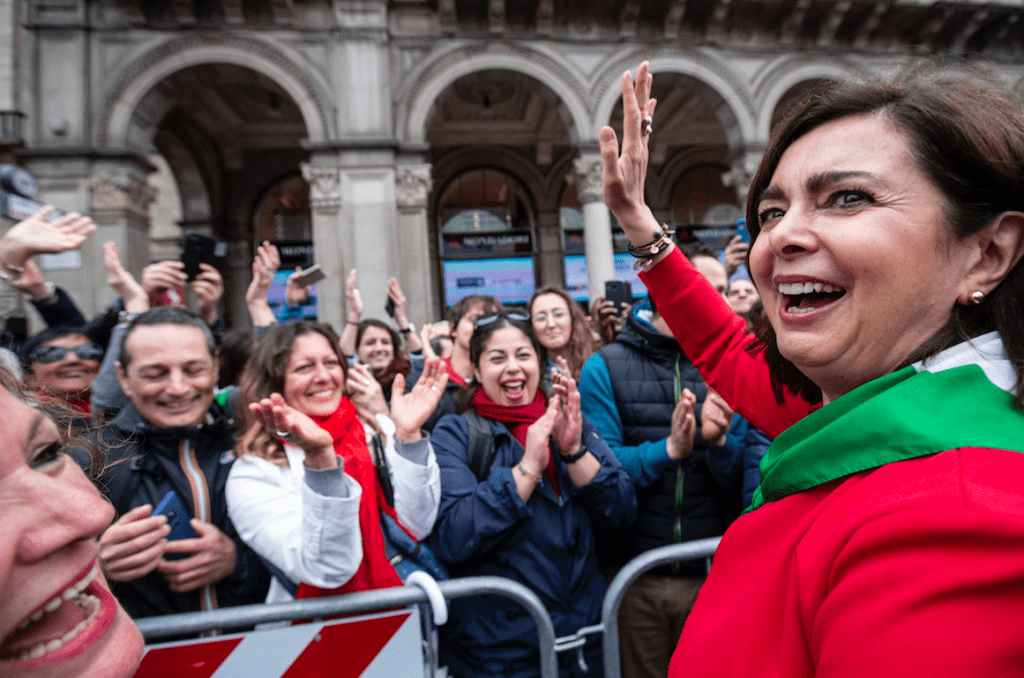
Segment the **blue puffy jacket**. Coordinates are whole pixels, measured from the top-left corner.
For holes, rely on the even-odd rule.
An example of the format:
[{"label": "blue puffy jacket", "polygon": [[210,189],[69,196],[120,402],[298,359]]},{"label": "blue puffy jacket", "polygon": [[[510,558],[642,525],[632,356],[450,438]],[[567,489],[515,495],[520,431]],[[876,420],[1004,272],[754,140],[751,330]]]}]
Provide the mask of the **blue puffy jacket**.
[{"label": "blue puffy jacket", "polygon": [[[560,498],[545,481],[525,504],[518,495],[512,471],[525,452],[520,444],[502,423],[491,421],[495,442],[495,460],[487,478],[481,483],[467,464],[468,424],[461,414],[445,416],[434,429],[431,438],[441,471],[442,499],[431,542],[437,556],[449,566],[452,576],[501,576],[520,582],[535,591],[550,613],[557,636],[569,635],[582,627],[599,622],[606,585],[594,554],[593,521],[616,526],[630,525],[636,514],[636,498],[632,482],[592,424],[584,420],[583,443],[602,464],[597,476],[585,486],[574,487],[561,460],[555,460],[561,491]],[[539,675],[536,626],[526,611],[514,601],[495,596],[479,596],[451,601],[450,621],[442,628],[441,661],[459,678],[500,675],[523,677]],[[599,641],[594,637],[585,649],[591,676],[603,676]],[[576,662],[576,652],[562,654],[561,676],[583,676]]]}]

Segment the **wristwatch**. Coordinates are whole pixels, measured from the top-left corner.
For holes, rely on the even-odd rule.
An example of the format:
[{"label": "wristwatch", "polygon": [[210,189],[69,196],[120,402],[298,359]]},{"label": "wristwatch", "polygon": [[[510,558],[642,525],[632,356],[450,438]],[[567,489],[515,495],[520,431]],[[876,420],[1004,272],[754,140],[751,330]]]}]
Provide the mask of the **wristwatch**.
[{"label": "wristwatch", "polygon": [[576,462],[584,456],[589,451],[581,439],[581,445],[578,451],[570,455],[559,454],[560,459],[566,464],[571,464]]}]

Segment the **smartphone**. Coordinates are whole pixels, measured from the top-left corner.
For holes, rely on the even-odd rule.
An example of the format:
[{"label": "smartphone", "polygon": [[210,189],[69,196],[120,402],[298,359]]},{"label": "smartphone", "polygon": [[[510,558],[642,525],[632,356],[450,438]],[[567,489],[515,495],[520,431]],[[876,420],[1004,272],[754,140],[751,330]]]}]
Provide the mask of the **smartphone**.
[{"label": "smartphone", "polygon": [[622,303],[631,306],[633,301],[632,288],[629,282],[618,280],[607,280],[605,283],[605,298],[610,301],[614,302],[616,310],[621,313]]},{"label": "smartphone", "polygon": [[309,287],[327,277],[319,264],[314,264],[297,275],[292,281],[297,285],[303,287]]},{"label": "smartphone", "polygon": [[389,296],[385,304],[385,310],[388,315],[392,318],[394,318],[395,310],[395,305],[393,299]]},{"label": "smartphone", "polygon": [[737,222],[736,234],[740,236],[742,243],[750,243],[750,236],[745,219],[738,219]]},{"label": "smartphone", "polygon": [[184,271],[188,281],[194,280],[200,272],[199,263],[215,265],[217,258],[217,241],[210,237],[198,234],[190,233],[185,236],[183,252],[181,260],[185,265]]},{"label": "smartphone", "polygon": [[[190,524],[190,515],[173,489],[165,496],[154,510],[152,515],[166,515],[171,530],[165,539],[172,540],[198,538],[197,534]],[[168,560],[178,560],[186,558],[190,554],[182,553],[174,553],[163,556]]]}]

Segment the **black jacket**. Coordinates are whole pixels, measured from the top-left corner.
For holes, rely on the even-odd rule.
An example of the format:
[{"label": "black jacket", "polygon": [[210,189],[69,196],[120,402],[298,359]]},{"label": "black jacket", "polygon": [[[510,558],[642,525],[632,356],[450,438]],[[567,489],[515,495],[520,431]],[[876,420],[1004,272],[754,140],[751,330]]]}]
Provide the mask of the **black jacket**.
[{"label": "black jacket", "polygon": [[132,617],[144,617],[264,602],[269,585],[269,574],[252,551],[240,540],[228,515],[224,489],[234,458],[234,425],[227,410],[214,401],[205,422],[193,427],[158,429],[145,422],[131,403],[97,433],[98,442],[107,455],[107,467],[96,483],[113,504],[118,516],[143,504],[156,505],[173,489],[192,515],[213,524],[234,541],[237,555],[235,571],[217,584],[186,593],[173,592],[165,577],[156,570],[137,580],[121,583],[111,582],[114,593]]},{"label": "black jacket", "polygon": [[[614,342],[600,349],[599,354],[606,364],[622,426],[622,443],[628,447],[669,437],[671,417],[679,394],[685,387],[696,395],[695,415],[698,423],[693,454],[685,460],[675,463],[647,487],[637,486],[638,516],[634,525],[625,531],[602,530],[599,534],[599,554],[605,565],[620,565],[639,554],[656,547],[723,534],[740,509],[739,476],[734,486],[722,486],[709,468],[707,446],[700,434],[700,413],[709,389],[697,370],[689,361],[673,337],[662,335],[648,323],[639,320],[634,310]],[[700,574],[705,570],[702,562],[674,570],[683,574]],[[720,448],[717,453],[738,459],[737,450]]]}]

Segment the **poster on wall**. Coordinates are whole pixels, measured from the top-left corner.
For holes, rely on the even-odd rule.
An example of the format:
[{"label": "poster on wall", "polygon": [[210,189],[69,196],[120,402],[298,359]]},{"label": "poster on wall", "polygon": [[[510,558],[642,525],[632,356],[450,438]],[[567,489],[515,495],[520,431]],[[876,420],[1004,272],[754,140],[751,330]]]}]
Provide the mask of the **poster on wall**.
[{"label": "poster on wall", "polygon": [[517,257],[512,258],[459,260],[443,262],[446,306],[451,306],[464,297],[477,294],[493,296],[504,304],[525,304],[535,288],[534,270],[532,257]]}]

